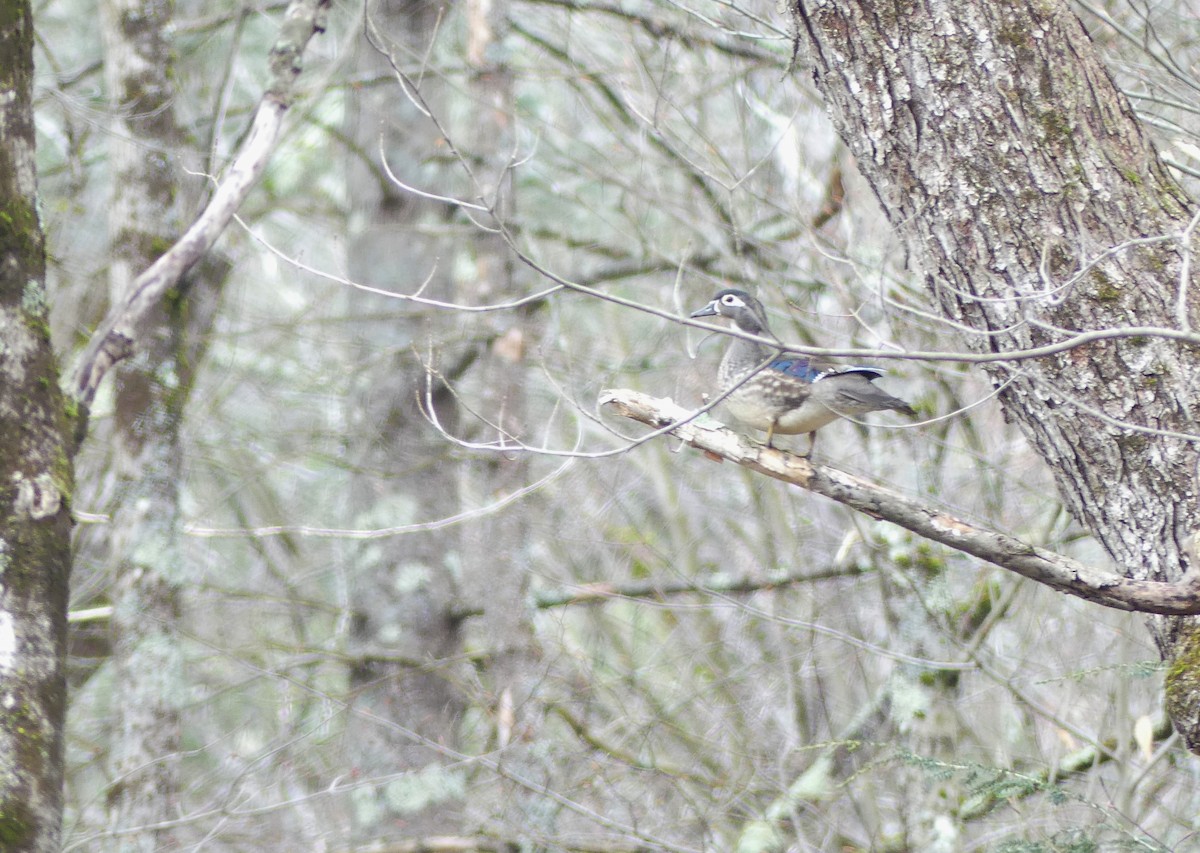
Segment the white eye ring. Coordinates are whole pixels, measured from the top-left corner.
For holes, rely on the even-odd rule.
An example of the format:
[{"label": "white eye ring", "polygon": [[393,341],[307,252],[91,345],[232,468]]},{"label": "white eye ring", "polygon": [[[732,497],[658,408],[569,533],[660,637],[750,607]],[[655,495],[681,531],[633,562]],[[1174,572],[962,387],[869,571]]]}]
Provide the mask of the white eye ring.
[{"label": "white eye ring", "polygon": [[730,306],[740,305],[741,301],[733,294],[726,294],[721,299],[722,304]]}]

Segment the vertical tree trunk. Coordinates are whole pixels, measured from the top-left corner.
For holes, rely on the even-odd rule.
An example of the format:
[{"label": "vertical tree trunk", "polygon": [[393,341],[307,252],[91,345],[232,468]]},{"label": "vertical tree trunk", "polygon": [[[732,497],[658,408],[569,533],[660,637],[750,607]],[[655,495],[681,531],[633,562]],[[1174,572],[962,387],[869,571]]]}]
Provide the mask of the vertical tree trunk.
[{"label": "vertical tree trunk", "polygon": [[[460,654],[457,530],[450,528],[409,533],[354,547],[346,566],[354,615],[352,650],[358,662],[350,674],[355,707],[454,747],[463,706],[456,669],[442,663]],[[359,425],[347,455],[363,473],[352,485],[350,527],[386,527],[451,517],[460,510],[458,476],[449,445],[430,424],[426,415],[426,376],[418,358],[454,339],[446,314],[407,302],[365,298],[353,291],[342,305],[355,319],[355,360],[363,366],[350,380],[347,417]],[[452,299],[450,272],[460,249],[445,234],[446,206],[392,187],[378,169],[354,160],[347,181],[360,226],[349,244],[348,268],[354,280],[400,293],[415,292],[429,275],[423,294],[436,299]],[[364,789],[354,798],[356,835],[364,840],[390,831],[399,822],[411,837],[442,834],[458,824],[450,817],[459,806],[457,771],[441,771],[438,755],[424,746],[408,742],[363,715],[349,722],[347,758],[361,778],[391,776],[401,770],[420,773],[416,797],[412,778]],[[358,88],[348,111],[347,133],[373,161],[382,141],[390,169],[424,186],[443,187],[452,182],[452,169],[428,154],[440,147],[440,133],[394,85]],[[435,3],[386,0],[367,4],[369,43],[360,43],[359,74],[395,81],[388,57],[407,68],[413,56],[427,56],[445,11]],[[441,423],[455,429],[455,403],[442,387],[434,385],[431,402]],[[421,95],[437,110],[451,89],[431,74],[422,80]]]},{"label": "vertical tree trunk", "polygon": [[[482,693],[476,698],[492,723],[487,746],[506,751],[505,766],[529,770],[529,775],[542,779],[541,772],[530,768],[526,745],[539,742],[542,710],[532,691],[538,682],[537,651],[528,603],[531,531],[529,506],[525,505],[470,521],[462,526],[463,592],[474,614],[465,625],[469,645],[487,652],[479,672]],[[509,163],[514,147],[512,74],[508,62],[505,34],[509,4],[501,0],[469,0],[465,9],[467,21],[466,59],[471,73],[472,121],[458,136],[467,147],[478,185],[472,189],[503,224],[512,224],[517,205]],[[530,439],[529,403],[525,387],[527,350],[535,346],[537,324],[531,311],[484,313],[476,323],[483,340],[480,354],[456,386],[487,423],[465,422],[462,432],[472,441],[500,445]],[[488,304],[517,297],[522,289],[515,277],[513,256],[500,234],[477,231],[471,242],[471,259],[456,287],[458,299],[465,304]],[[463,510],[483,507],[525,486],[530,474],[529,454],[483,453],[465,460],[461,467]],[[521,792],[496,788],[496,797],[472,797],[481,826],[505,814],[516,835],[529,828],[532,817]]]},{"label": "vertical tree trunk", "polygon": [[[799,0],[794,7],[797,30],[834,119],[946,318],[966,327],[965,343],[978,353],[1005,353],[1062,341],[1079,331],[1146,325],[1190,331],[1200,320],[1195,265],[1188,267],[1181,239],[1194,211],[1161,162],[1123,95],[1115,88],[1082,25],[1064,2],[929,1],[898,9],[860,0]],[[1129,337],[1067,350],[1044,358],[995,362],[986,368],[1001,392],[1002,405],[1053,469],[1067,505],[1130,577],[1175,580],[1191,567],[1188,546],[1197,529],[1194,350],[1156,337]],[[1200,745],[1200,693],[1184,686],[1185,677],[1167,688],[1173,719],[1194,750]],[[1149,625],[1164,657],[1173,658],[1193,644],[1193,620],[1152,618]],[[1196,670],[1198,661],[1179,659],[1184,671]]]},{"label": "vertical tree trunk", "polygon": [[61,831],[63,731],[66,701],[64,671],[71,524],[69,508],[73,474],[70,432],[49,337],[44,279],[44,244],[36,206],[35,140],[31,98],[33,30],[29,3],[13,2],[0,9],[0,205],[0,847],[7,851],[58,851]]},{"label": "vertical tree trunk", "polygon": [[[181,709],[186,696],[179,632],[184,572],[180,541],[181,421],[195,363],[184,350],[187,317],[186,304],[181,286],[172,299],[151,309],[139,350],[116,374],[111,466],[115,482],[106,490],[111,496],[108,563],[113,581],[112,666],[120,695],[115,698],[109,773],[112,781],[107,800],[110,829],[126,831],[110,840],[110,849],[154,851],[174,848],[177,844],[171,831],[146,829],[178,815]],[[180,233],[181,221],[177,192],[182,136],[175,124],[172,48],[167,35],[175,5],[143,0],[106,0],[101,6],[105,80],[113,113],[108,145],[112,184],[109,220],[111,302],[120,303],[137,275],[148,267]]]}]

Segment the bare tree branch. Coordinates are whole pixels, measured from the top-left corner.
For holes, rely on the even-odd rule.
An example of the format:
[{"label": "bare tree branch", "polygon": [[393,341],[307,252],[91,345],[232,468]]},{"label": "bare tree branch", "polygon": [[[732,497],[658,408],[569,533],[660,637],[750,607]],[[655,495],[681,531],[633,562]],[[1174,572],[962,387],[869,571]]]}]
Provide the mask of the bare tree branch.
[{"label": "bare tree branch", "polygon": [[[749,469],[830,498],[876,518],[892,522],[923,537],[971,555],[1068,594],[1118,610],[1165,615],[1200,615],[1200,584],[1188,578],[1176,583],[1137,580],[1099,569],[954,517],[940,508],[900,494],[831,467],[816,465],[797,455],[748,442],[730,429],[695,420],[681,424],[670,432],[688,444],[721,459],[727,459]],[[693,413],[666,398],[656,398],[629,389],[603,390],[598,401],[618,414],[658,429],[689,419]]]},{"label": "bare tree branch", "polygon": [[762,577],[732,576],[713,576],[706,579],[685,579],[668,582],[652,580],[595,583],[533,592],[533,605],[539,609],[549,609],[564,606],[599,604],[617,599],[640,598],[656,598],[690,593],[711,594],[752,593],[827,580],[848,578],[872,573],[874,569],[869,565],[854,564],[845,566],[836,566],[813,572],[791,572],[769,573]]},{"label": "bare tree branch", "polygon": [[[664,18],[640,14],[612,3],[602,2],[580,2],[576,0],[528,0],[534,4],[551,6],[577,13],[594,13],[621,18],[637,25],[655,39],[675,39],[691,50],[699,46],[706,46],[730,55],[781,68],[786,67],[787,56],[760,49],[751,41],[739,41],[718,35],[714,36],[705,30],[690,31],[669,22]],[[758,39],[780,38],[784,35],[780,29],[778,36],[762,36]]]},{"label": "bare tree branch", "polygon": [[69,391],[85,406],[90,405],[101,381],[113,366],[131,355],[138,343],[138,325],[149,309],[180,281],[183,275],[210,249],[263,173],[277,144],[284,117],[293,102],[304,49],[313,36],[324,31],[329,0],[295,0],[289,6],[270,57],[271,80],[240,150],[207,206],[179,240],[134,281],[123,301],[112,308],[93,336],[78,363]]}]

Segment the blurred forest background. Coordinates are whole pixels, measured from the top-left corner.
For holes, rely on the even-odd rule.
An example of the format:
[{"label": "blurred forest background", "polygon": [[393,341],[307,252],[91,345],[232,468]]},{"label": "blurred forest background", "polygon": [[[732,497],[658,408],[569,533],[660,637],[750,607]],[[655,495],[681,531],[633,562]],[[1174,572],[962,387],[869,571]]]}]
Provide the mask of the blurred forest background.
[{"label": "blurred forest background", "polygon": [[[658,315],[561,287],[542,272],[680,317],[728,285],[756,292],[785,340],[885,350],[957,350],[828,120],[775,4],[721,0],[393,0],[333,5],[326,33],[310,45],[299,98],[266,176],[212,255],[164,305],[149,348],[102,389],[79,463],[72,617],[65,849],[263,851],[1052,851],[1197,849],[1200,767],[1164,722],[1159,658],[1140,618],[1082,603],[732,465],[717,465],[665,438],[634,445],[639,429],[596,412],[599,390],[626,386],[699,406],[725,343]],[[39,163],[55,345],[69,365],[110,302],[194,216],[248,127],[285,4],[143,0],[35,3]],[[921,425],[836,423],[822,431],[819,458],[1068,555],[1103,563],[1103,554],[1059,504],[1048,469],[1003,419],[985,375],[970,367],[889,359],[882,385],[920,408]],[[1075,7],[1185,187],[1200,173],[1200,30],[1195,3],[1115,1]]]}]

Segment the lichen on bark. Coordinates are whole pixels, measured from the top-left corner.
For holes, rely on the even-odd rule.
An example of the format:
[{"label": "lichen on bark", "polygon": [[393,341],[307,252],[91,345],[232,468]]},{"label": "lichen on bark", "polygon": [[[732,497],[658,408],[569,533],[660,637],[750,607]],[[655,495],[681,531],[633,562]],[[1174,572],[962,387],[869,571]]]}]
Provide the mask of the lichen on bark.
[{"label": "lichen on bark", "polygon": [[0,838],[6,851],[57,851],[61,829],[63,730],[66,704],[65,665],[67,588],[70,565],[70,499],[73,477],[70,426],[46,323],[44,240],[36,209],[36,173],[31,91],[33,73],[31,11],[27,1],[0,4],[0,191],[0,385],[0,604],[0,617],[10,654],[0,657]]},{"label": "lichen on bark", "polygon": [[1188,625],[1187,629],[1180,632],[1180,638],[1175,647],[1173,659],[1169,663],[1164,685],[1167,712],[1192,752],[1200,754],[1200,628],[1193,619]]}]

